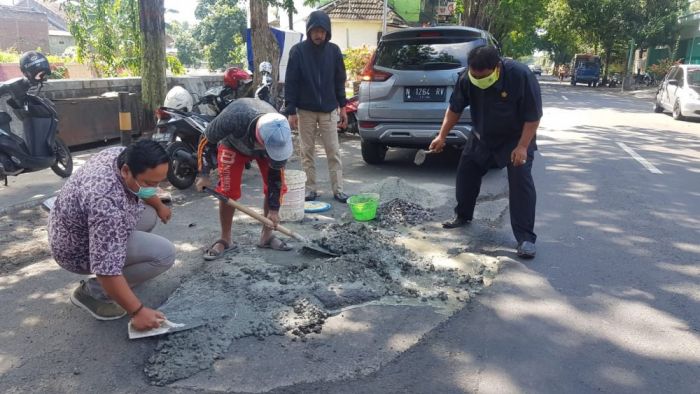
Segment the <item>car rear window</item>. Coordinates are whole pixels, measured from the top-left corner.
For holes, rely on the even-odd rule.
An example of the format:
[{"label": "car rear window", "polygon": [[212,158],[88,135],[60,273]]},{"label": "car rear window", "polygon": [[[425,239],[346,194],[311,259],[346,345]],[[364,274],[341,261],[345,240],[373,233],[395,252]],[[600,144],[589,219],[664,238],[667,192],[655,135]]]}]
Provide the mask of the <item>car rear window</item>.
[{"label": "car rear window", "polygon": [[445,38],[421,38],[402,40],[394,40],[381,42],[377,50],[375,65],[396,70],[446,70],[467,67],[467,55],[476,39],[466,38],[443,37]]}]

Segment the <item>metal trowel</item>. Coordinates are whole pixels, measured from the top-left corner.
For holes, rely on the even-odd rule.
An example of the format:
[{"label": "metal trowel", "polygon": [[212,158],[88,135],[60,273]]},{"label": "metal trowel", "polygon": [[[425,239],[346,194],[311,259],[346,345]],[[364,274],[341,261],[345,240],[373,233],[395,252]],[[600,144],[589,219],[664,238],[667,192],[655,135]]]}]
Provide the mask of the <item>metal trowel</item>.
[{"label": "metal trowel", "polygon": [[203,321],[197,323],[185,324],[181,324],[172,322],[166,319],[159,328],[152,329],[144,331],[138,331],[132,328],[131,320],[128,324],[128,333],[129,339],[136,339],[155,336],[188,330],[199,327],[206,323]]},{"label": "metal trowel", "polygon": [[417,165],[421,165],[425,162],[427,155],[433,154],[438,152],[431,150],[427,150],[419,149],[416,154],[414,160],[414,164]]}]

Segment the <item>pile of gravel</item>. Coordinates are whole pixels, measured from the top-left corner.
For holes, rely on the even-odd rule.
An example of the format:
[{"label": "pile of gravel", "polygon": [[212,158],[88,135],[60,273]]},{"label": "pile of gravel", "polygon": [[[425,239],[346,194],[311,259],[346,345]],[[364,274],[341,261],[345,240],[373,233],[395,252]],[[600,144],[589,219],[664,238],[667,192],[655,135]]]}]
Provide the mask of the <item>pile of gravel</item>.
[{"label": "pile of gravel", "polygon": [[379,223],[381,227],[393,227],[397,225],[418,225],[430,220],[434,217],[434,213],[431,209],[427,209],[417,204],[413,203],[397,198],[388,202],[381,204],[377,212]]}]

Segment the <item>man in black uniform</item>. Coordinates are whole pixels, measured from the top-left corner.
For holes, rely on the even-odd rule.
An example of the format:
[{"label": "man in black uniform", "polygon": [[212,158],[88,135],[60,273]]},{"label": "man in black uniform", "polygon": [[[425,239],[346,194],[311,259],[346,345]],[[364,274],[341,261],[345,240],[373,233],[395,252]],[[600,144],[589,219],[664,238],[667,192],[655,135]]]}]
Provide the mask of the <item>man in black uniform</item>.
[{"label": "man in black uniform", "polygon": [[542,113],[540,88],[535,76],[526,66],[513,60],[501,59],[496,48],[483,46],[472,50],[469,55],[469,69],[460,76],[454,90],[439,134],[430,145],[431,150],[440,151],[444,148],[446,136],[458,121],[464,108],[469,105],[474,126],[474,132],[470,142],[464,149],[459,163],[456,184],[456,218],[443,224],[446,229],[464,226],[471,221],[482,178],[492,166],[508,168],[510,215],[513,233],[518,243],[517,255],[524,258],[534,258],[536,251],[535,246],[536,236],[534,232],[536,192],[531,172],[536,146],[536,133]]},{"label": "man in black uniform", "polygon": [[[293,150],[290,127],[286,117],[278,113],[269,103],[254,98],[240,98],[229,105],[209,124],[205,132],[207,142],[202,142],[198,152],[201,164],[200,173],[196,183],[197,189],[201,191],[203,187],[210,187],[211,183],[208,176],[211,165],[211,151],[218,143],[217,160],[219,180],[216,191],[234,200],[241,198],[241,181],[245,165],[255,159],[263,179],[264,204],[263,208],[265,216],[277,225],[280,219],[278,214],[286,187],[284,180],[284,167]],[[205,252],[204,260],[215,260],[229,252],[237,249],[237,245],[231,240],[232,219],[235,209],[220,201],[219,211],[221,235]],[[263,227],[258,247],[284,251],[291,249],[285,242],[272,234],[272,228]]]}]

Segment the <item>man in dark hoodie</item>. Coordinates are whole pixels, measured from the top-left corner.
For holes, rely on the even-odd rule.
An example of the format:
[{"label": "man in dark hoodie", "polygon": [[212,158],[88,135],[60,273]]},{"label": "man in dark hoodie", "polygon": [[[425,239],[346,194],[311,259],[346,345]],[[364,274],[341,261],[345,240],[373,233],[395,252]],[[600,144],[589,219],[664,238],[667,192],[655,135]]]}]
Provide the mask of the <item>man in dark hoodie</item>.
[{"label": "man in dark hoodie", "polygon": [[285,79],[285,96],[286,106],[285,111],[292,129],[298,127],[301,139],[301,148],[302,164],[307,177],[306,186],[306,201],[315,200],[317,196],[316,173],[314,160],[316,136],[320,136],[325,148],[334,198],[344,204],[348,197],[343,191],[342,166],[337,130],[338,126],[346,127],[347,123],[345,86],[346,74],[342,54],[338,46],[329,42],[331,38],[331,27],[330,18],[322,11],[314,11],[309,16],[307,22],[307,39],[291,48]]}]

